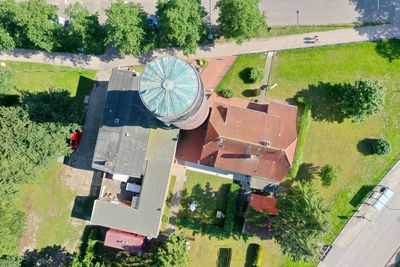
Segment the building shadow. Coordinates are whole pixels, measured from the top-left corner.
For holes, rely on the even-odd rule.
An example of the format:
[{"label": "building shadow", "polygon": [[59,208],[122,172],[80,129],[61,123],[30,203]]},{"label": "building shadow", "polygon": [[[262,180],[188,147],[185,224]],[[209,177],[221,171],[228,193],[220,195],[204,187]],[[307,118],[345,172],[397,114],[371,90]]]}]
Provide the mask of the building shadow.
[{"label": "building shadow", "polygon": [[375,187],[374,185],[362,185],[357,192],[350,201],[349,204],[353,206],[354,208],[358,208],[361,203],[366,199],[369,194]]},{"label": "building shadow", "polygon": [[88,221],[90,221],[91,217],[92,210],[93,208],[94,202],[96,198],[92,196],[76,196],[74,202],[73,207],[71,213],[71,217],[72,217]]},{"label": "building shadow", "polygon": [[22,265],[23,267],[44,266],[48,267],[71,266],[72,261],[76,254],[68,252],[65,248],[58,245],[51,245],[53,246],[48,246],[38,250],[37,249],[25,251],[23,255]]}]

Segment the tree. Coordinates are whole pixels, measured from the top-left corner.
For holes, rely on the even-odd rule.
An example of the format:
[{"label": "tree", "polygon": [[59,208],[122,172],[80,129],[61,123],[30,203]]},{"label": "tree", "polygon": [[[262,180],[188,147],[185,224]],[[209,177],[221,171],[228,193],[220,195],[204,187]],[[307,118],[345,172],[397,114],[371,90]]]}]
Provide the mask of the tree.
[{"label": "tree", "polygon": [[13,255],[4,255],[0,256],[0,266],[13,267],[20,267],[21,265],[21,257]]},{"label": "tree", "polygon": [[52,122],[65,124],[78,123],[80,118],[79,111],[77,104],[71,96],[70,98],[70,92],[64,89],[51,89],[47,91],[34,92],[25,91],[21,92],[20,103],[27,108],[29,112],[30,119],[36,122]]},{"label": "tree", "polygon": [[119,50],[122,55],[129,54],[137,56],[143,52],[147,52],[154,47],[154,34],[147,21],[147,15],[139,5],[134,3],[125,3],[121,0],[119,0],[111,5],[110,9],[106,10],[107,19],[106,26],[108,43],[113,43]]},{"label": "tree", "polygon": [[61,47],[60,38],[62,27],[58,22],[57,17],[57,6],[49,4],[44,0],[29,0],[19,3],[17,10],[15,20],[18,28],[20,29],[17,38],[22,38],[23,47],[43,49],[47,51],[52,51]]},{"label": "tree", "polygon": [[321,178],[322,184],[324,187],[328,187],[333,184],[337,182],[338,177],[338,173],[337,168],[329,164],[323,167],[319,173],[319,174]]},{"label": "tree", "polygon": [[188,249],[186,242],[186,239],[183,233],[177,235],[174,234],[169,236],[164,244],[157,251],[155,255],[154,261],[155,265],[154,266],[166,267],[173,266],[179,266],[181,267],[188,266],[188,262],[189,258]]},{"label": "tree", "polygon": [[349,118],[354,122],[362,122],[364,118],[378,113],[382,109],[384,102],[384,91],[382,87],[379,83],[375,81],[363,80],[357,80],[354,85],[350,84],[346,84],[341,87],[340,92],[339,100],[340,106],[345,116]]},{"label": "tree", "polygon": [[311,182],[302,182],[292,188],[286,193],[280,195],[278,202],[279,216],[270,217],[275,229],[273,235],[281,247],[283,252],[288,254],[293,260],[303,260],[311,262],[316,261],[321,252],[321,248],[322,238],[325,232],[329,230],[330,226],[329,221],[329,214],[324,201]]},{"label": "tree", "polygon": [[375,154],[382,155],[390,153],[391,149],[390,144],[387,140],[383,139],[375,139],[371,141],[371,148],[373,153]]},{"label": "tree", "polygon": [[87,9],[77,2],[68,6],[65,13],[69,16],[70,22],[67,29],[66,42],[65,47],[70,51],[75,53],[78,49],[83,48],[86,53],[93,54],[102,54],[104,51],[106,34],[105,29],[99,22],[98,14],[91,14]]},{"label": "tree", "polygon": [[13,39],[9,33],[2,27],[0,25],[0,51],[8,51],[14,48],[15,48],[15,43]]},{"label": "tree", "polygon": [[5,95],[9,93],[11,90],[15,88],[15,73],[7,71],[1,72],[0,73],[0,98],[1,96],[1,95]]},{"label": "tree", "polygon": [[177,46],[181,47],[185,55],[191,54],[195,54],[198,45],[200,41],[206,34],[206,27],[204,23],[204,19],[207,14],[204,9],[199,0],[160,0],[157,5],[157,12],[156,14],[159,19],[159,25],[162,36],[162,44],[169,46]]},{"label": "tree", "polygon": [[266,27],[266,24],[264,15],[260,13],[259,7],[259,0],[218,0],[216,7],[219,8],[220,14],[218,20],[220,30],[223,36],[227,38],[231,38],[236,39],[237,43],[242,44],[245,40],[249,40],[254,37],[255,37],[259,34],[260,30]]},{"label": "tree", "polygon": [[225,220],[224,225],[224,230],[227,235],[231,235],[233,233],[236,211],[237,203],[239,196],[240,185],[234,184],[234,183],[230,185],[229,191],[227,194],[227,204]]},{"label": "tree", "polygon": [[259,68],[252,68],[250,72],[250,77],[249,77],[251,82],[253,83],[257,83],[262,81],[263,80],[265,75],[265,71],[263,69]]},{"label": "tree", "polygon": [[72,151],[65,141],[69,134],[70,125],[63,126],[57,123],[35,123],[30,120],[27,110],[20,107],[0,107],[0,134],[2,137],[2,142],[0,142],[0,195],[12,195],[16,190],[16,185],[29,182],[34,181],[37,176],[37,172],[43,170],[49,163],[54,161],[57,156],[66,155]]},{"label": "tree", "polygon": [[[0,256],[0,263],[9,262],[17,261],[19,260],[12,256],[18,254],[18,249],[17,245],[19,238],[24,230],[25,226],[25,217],[24,213],[19,210],[13,203],[7,195],[1,194],[2,200],[0,203],[0,233],[2,237],[0,240],[0,255],[9,255],[7,256]],[[9,265],[0,265],[3,266],[11,266]]]}]

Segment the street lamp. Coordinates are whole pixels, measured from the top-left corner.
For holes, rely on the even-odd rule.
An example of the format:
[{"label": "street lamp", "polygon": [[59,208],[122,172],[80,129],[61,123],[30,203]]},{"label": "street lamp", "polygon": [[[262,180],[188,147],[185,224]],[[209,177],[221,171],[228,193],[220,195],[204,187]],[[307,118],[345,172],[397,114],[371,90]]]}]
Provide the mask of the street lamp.
[{"label": "street lamp", "polygon": [[297,26],[299,26],[299,10],[296,10],[297,20]]}]

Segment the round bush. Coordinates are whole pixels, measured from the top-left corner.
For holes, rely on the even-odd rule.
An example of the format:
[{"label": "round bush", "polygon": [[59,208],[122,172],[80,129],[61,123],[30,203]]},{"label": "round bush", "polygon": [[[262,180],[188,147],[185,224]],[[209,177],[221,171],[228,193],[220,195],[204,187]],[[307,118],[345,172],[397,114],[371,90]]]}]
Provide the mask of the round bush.
[{"label": "round bush", "polygon": [[371,142],[371,144],[372,152],[375,154],[382,155],[390,153],[391,148],[389,142],[384,139],[376,139]]},{"label": "round bush", "polygon": [[250,80],[252,83],[256,83],[261,82],[264,78],[265,73],[263,69],[259,68],[252,68],[250,74]]},{"label": "round bush", "polygon": [[229,89],[225,88],[219,91],[219,92],[223,97],[228,98],[232,98],[234,95],[233,91]]}]

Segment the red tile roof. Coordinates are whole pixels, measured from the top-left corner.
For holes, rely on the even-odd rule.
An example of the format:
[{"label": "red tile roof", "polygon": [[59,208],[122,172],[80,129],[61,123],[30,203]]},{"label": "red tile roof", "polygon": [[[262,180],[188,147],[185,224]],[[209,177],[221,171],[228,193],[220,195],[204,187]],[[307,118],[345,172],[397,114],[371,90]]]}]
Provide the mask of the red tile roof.
[{"label": "red tile roof", "polygon": [[104,245],[106,246],[115,248],[135,253],[139,253],[142,249],[143,243],[144,245],[145,236],[142,236],[137,234],[125,232],[114,229],[109,229],[106,234]]},{"label": "red tile roof", "polygon": [[276,199],[272,197],[259,195],[255,194],[251,194],[250,201],[250,206],[259,212],[267,211],[270,215],[278,215],[279,212],[277,208],[277,201]]},{"label": "red tile roof", "polygon": [[297,130],[296,126],[297,114],[297,107],[278,102],[272,102],[267,105],[250,104],[247,100],[224,100],[211,96],[209,102],[213,105],[208,124],[207,132],[200,159],[201,163],[253,176],[261,177],[279,182],[285,177],[293,161],[297,140]]}]

